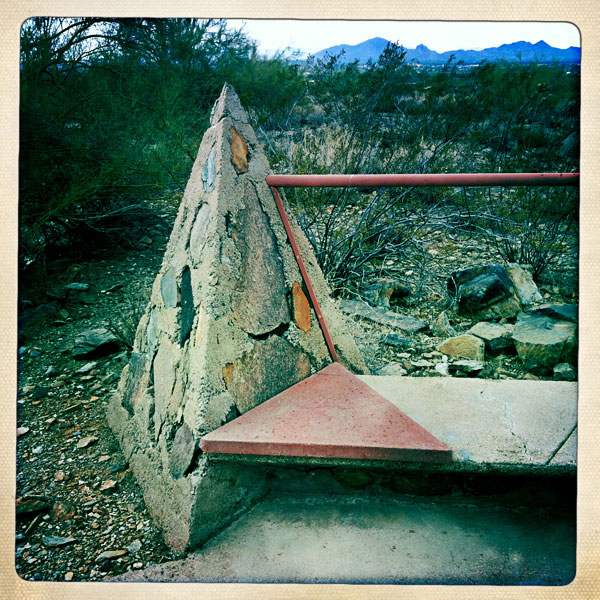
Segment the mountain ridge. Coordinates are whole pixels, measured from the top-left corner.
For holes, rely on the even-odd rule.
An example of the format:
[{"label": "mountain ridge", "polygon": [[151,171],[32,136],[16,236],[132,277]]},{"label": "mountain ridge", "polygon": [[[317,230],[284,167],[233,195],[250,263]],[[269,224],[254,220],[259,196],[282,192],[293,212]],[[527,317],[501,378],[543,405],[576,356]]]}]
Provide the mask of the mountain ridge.
[{"label": "mountain ridge", "polygon": [[[429,49],[425,44],[418,44],[415,49],[405,48],[406,54],[405,59],[407,63],[432,65],[446,63],[453,55],[455,62],[461,61],[466,64],[478,64],[484,61],[492,62],[505,60],[511,62],[517,61],[543,63],[548,62],[571,63],[580,63],[581,48],[574,46],[564,49],[552,47],[542,39],[534,44],[530,42],[520,41],[487,48],[480,50],[460,49],[442,52]],[[342,53],[341,62],[352,62],[356,60],[361,64],[377,60],[390,41],[380,37],[373,37],[357,45],[340,44],[316,52],[312,56],[317,59],[325,59],[329,56],[334,56]]]}]

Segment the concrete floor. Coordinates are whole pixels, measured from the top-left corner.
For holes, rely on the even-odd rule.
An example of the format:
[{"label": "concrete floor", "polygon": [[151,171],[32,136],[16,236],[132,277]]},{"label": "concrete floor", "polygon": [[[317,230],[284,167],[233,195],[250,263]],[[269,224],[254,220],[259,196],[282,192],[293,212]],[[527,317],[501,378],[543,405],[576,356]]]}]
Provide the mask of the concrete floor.
[{"label": "concrete floor", "polygon": [[116,578],[122,581],[287,582],[494,584],[499,585],[565,585],[575,576],[575,517],[552,510],[517,510],[496,505],[455,499],[426,499],[414,497],[383,498],[360,496],[345,497],[276,495],[269,497],[213,539],[202,549],[184,560],[154,566]]}]

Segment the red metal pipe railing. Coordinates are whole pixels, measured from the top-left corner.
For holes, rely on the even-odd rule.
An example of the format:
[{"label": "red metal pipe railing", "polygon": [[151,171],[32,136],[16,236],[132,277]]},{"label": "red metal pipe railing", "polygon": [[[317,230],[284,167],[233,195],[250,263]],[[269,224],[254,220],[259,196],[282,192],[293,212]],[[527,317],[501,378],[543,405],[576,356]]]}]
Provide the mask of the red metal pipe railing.
[{"label": "red metal pipe railing", "polygon": [[356,174],[346,175],[342,174],[328,175],[267,175],[267,183],[273,187],[384,187],[463,186],[575,186],[579,184],[579,173],[466,173],[464,174]]},{"label": "red metal pipe railing", "polygon": [[316,315],[323,334],[331,357],[334,362],[340,362],[335,349],[334,344],[321,311],[320,307],[300,253],[295,237],[278,191],[275,187],[270,187],[285,228],[286,232],[304,281]]}]

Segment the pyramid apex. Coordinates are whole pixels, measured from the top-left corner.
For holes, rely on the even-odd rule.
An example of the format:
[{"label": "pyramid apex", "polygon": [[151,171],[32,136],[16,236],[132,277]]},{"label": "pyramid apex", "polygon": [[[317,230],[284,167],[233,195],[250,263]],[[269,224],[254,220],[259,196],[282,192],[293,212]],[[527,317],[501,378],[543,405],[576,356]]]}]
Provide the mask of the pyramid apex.
[{"label": "pyramid apex", "polygon": [[215,125],[225,117],[229,117],[237,121],[244,123],[248,123],[248,118],[246,112],[242,106],[238,96],[232,85],[226,82],[223,87],[220,95],[213,107],[211,114],[211,125]]}]

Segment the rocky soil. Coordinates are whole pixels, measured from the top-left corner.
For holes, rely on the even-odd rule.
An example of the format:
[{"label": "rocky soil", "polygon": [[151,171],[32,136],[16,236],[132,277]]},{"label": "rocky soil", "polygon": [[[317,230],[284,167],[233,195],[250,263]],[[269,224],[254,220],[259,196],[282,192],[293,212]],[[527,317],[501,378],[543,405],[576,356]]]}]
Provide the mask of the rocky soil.
[{"label": "rocky soil", "polygon": [[[174,216],[172,210],[158,227],[137,236],[135,251],[116,251],[99,260],[55,265],[48,289],[48,303],[24,306],[18,354],[19,386],[17,392],[17,505],[16,560],[18,575],[29,580],[96,580],[180,557],[167,549],[145,506],[141,492],[106,422],[105,409],[127,359],[135,328],[149,297],[151,285],[159,268]],[[446,277],[455,270],[478,264],[496,264],[498,259],[483,241],[456,237],[444,239],[431,230],[419,268],[387,263],[381,275],[398,280],[412,292],[391,305],[391,309],[432,325],[444,310],[456,335],[467,332],[477,321],[457,314],[446,291]],[[427,328],[410,333],[356,315],[350,318],[360,348],[371,371],[380,374],[406,373],[411,376],[444,376],[435,366],[452,361],[436,348],[442,339]],[[566,246],[564,256],[553,264],[539,286],[544,303],[577,303],[577,264],[574,250]],[[500,354],[486,359],[483,369],[471,373],[456,369],[457,376],[545,379],[554,376],[529,373],[515,354]],[[113,342],[86,355],[75,358],[76,338],[86,331],[104,328],[113,336]],[[360,293],[349,299],[360,300]]]}]

